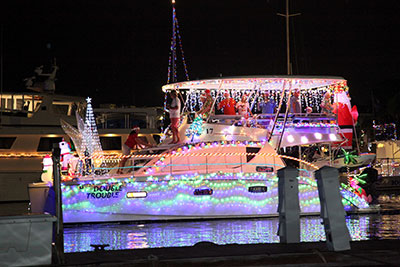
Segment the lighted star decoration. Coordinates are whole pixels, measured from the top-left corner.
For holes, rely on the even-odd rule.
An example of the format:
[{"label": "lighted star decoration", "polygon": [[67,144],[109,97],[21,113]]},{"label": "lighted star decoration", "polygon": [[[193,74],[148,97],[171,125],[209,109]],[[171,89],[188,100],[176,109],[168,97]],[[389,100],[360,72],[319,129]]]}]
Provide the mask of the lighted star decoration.
[{"label": "lighted star decoration", "polygon": [[91,103],[91,100],[93,100],[89,97],[87,97],[86,101],[88,102],[86,103]]}]

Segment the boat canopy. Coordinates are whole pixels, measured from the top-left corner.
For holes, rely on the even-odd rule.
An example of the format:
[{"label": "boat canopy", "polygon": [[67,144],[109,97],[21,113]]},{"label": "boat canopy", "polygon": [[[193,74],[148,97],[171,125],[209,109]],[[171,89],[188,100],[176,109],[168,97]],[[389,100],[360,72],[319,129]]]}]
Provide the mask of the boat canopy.
[{"label": "boat canopy", "polygon": [[165,85],[161,88],[165,92],[172,90],[203,90],[207,89],[212,90],[280,90],[289,88],[303,90],[311,90],[321,88],[327,88],[334,89],[347,87],[347,82],[343,77],[327,76],[290,76],[284,75],[282,76],[250,76],[242,77],[220,78],[200,80],[179,82]]}]

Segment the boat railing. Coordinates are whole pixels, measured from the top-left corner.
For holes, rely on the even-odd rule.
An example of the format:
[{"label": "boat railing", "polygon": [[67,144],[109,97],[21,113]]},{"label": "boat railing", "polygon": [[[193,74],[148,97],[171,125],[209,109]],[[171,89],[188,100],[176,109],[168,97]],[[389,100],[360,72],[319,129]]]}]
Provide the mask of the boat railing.
[{"label": "boat railing", "polygon": [[380,158],[376,159],[376,163],[374,164],[374,168],[377,169],[379,174],[383,176],[395,176],[400,175],[400,157],[396,157],[398,158]]},{"label": "boat railing", "polygon": [[[306,125],[319,124],[323,123],[336,124],[337,121],[335,115],[329,115],[321,113],[311,113],[307,114],[301,113],[302,114],[293,113],[288,116],[286,123],[286,127],[300,127]],[[272,125],[275,118],[275,114],[269,113],[271,114],[256,114],[248,119],[248,121],[254,121],[253,125],[264,128],[268,128]],[[211,115],[208,122],[211,123],[223,124],[230,125],[234,125],[235,123],[242,122],[243,118],[239,115]],[[278,127],[281,127],[284,121],[285,114],[281,113],[283,114],[278,114],[277,121]]]},{"label": "boat railing", "polygon": [[[151,155],[147,154],[139,155],[119,156],[119,155],[104,157],[100,157],[102,164],[97,167],[90,167],[92,172],[86,173],[82,172],[78,180],[97,179],[101,179],[112,176],[116,178],[121,177],[142,177],[168,175],[199,174],[226,173],[242,173],[267,174],[276,175],[277,170],[284,167],[284,165],[273,163],[252,162],[247,159],[248,156],[256,156],[254,155],[269,157],[273,156],[276,157],[298,160],[306,168],[302,171],[302,175],[310,176],[309,172],[318,168],[311,163],[289,156],[276,154],[272,155],[264,153],[247,153],[199,153],[179,154],[157,154]],[[173,162],[175,158],[180,158],[183,157],[197,157],[196,162],[182,163]],[[215,160],[216,157],[221,158],[221,156],[232,156],[232,154],[237,158],[231,162],[227,161],[219,162]],[[119,163],[124,158],[129,159],[126,166],[120,168]],[[85,166],[86,160],[81,160],[82,169],[85,170]],[[122,174],[117,174],[117,170],[124,170]],[[158,159],[158,161],[151,163],[152,159]],[[93,162],[97,159],[94,159],[90,162]],[[252,167],[249,170],[248,166]]]},{"label": "boat railing", "polygon": [[[214,181],[221,180],[233,180],[258,181],[263,182],[277,179],[277,170],[284,167],[283,165],[268,163],[252,163],[240,161],[239,162],[223,163],[208,163],[203,166],[214,167],[217,168],[206,168],[194,170],[187,170],[188,167],[198,167],[204,164],[166,164],[162,166],[154,165],[155,166],[143,165],[133,165],[124,167],[128,172],[124,174],[117,174],[97,175],[91,174],[70,180],[66,179],[63,180],[66,185],[70,184],[73,185],[80,181],[85,182],[107,180],[111,178],[115,181],[121,179],[125,181],[126,178],[132,179],[136,182],[158,182],[185,179],[187,181],[196,181],[200,179],[210,179]],[[313,171],[314,169],[299,168],[299,173],[298,178],[300,184],[316,187],[316,182],[314,178]],[[168,169],[165,171],[153,173],[149,172],[136,173],[138,169],[145,168],[152,169],[150,168],[162,167]],[[243,166],[256,166],[256,170],[252,171],[243,172]],[[109,172],[120,168],[118,167],[99,168],[95,170],[105,170]],[[223,166],[233,166],[229,169],[220,169]],[[185,168],[183,170],[171,170],[177,167]]]}]

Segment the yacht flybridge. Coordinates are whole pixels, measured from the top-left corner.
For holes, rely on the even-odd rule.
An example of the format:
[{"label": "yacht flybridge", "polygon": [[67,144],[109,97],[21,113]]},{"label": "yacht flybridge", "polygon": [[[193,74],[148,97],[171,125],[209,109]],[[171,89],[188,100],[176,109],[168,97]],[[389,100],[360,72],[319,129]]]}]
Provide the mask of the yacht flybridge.
[{"label": "yacht flybridge", "polygon": [[[144,149],[127,156],[80,155],[80,163],[65,177],[62,185],[63,219],[67,223],[150,220],[223,218],[240,217],[260,217],[277,215],[278,196],[277,185],[277,170],[286,166],[288,159],[300,163],[299,190],[300,203],[302,214],[314,214],[320,211],[318,194],[313,172],[317,167],[308,161],[280,153],[280,148],[287,148],[301,145],[305,146],[318,143],[328,143],[332,145],[338,145],[347,141],[339,126],[350,113],[350,104],[346,80],[339,77],[262,76],[256,77],[223,78],[175,83],[163,86],[163,91],[177,90],[184,104],[179,131],[182,143],[170,144],[171,138],[164,139],[157,147]],[[238,102],[242,99],[244,94],[252,112],[250,116],[218,114],[219,103],[229,97]],[[349,187],[341,189],[344,203],[347,209],[367,209],[369,206],[366,200]],[[336,107],[336,113],[328,114],[321,113],[321,103],[326,92],[332,93],[331,99]],[[257,111],[258,104],[267,96],[276,103],[276,112],[264,114]],[[299,91],[302,108],[298,113],[293,113],[284,107],[289,106],[291,96],[295,91]],[[209,114],[200,116],[199,111],[204,103],[203,94],[207,89],[213,100]],[[118,165],[122,158],[129,158],[125,166]]]},{"label": "yacht flybridge", "polygon": [[[178,90],[186,96],[185,111],[192,113],[202,105],[200,96],[204,90],[210,90],[215,101],[214,105],[215,109],[219,102],[224,99],[227,92],[237,103],[245,94],[253,113],[257,113],[258,103],[264,101],[263,96],[265,95],[276,104],[277,113],[257,114],[246,122],[253,127],[229,127],[232,121],[237,123],[241,121],[241,117],[236,115],[230,116],[212,114],[203,125],[204,130],[201,136],[195,136],[199,140],[209,141],[218,140],[235,140],[262,141],[268,139],[275,149],[277,146],[284,147],[327,142],[340,142],[345,140],[338,123],[338,114],[331,113],[327,114],[322,113],[320,104],[326,92],[332,92],[332,102],[349,106],[350,101],[347,95],[347,81],[340,77],[317,77],[295,76],[256,76],[252,77],[246,77],[215,79],[195,81],[190,81],[166,85],[162,88],[164,92],[171,90]],[[297,113],[284,114],[288,98],[296,91],[300,92],[299,99],[303,108]],[[190,124],[183,124],[180,131],[181,137],[185,139],[185,132]],[[311,112],[305,112],[308,107]]]}]

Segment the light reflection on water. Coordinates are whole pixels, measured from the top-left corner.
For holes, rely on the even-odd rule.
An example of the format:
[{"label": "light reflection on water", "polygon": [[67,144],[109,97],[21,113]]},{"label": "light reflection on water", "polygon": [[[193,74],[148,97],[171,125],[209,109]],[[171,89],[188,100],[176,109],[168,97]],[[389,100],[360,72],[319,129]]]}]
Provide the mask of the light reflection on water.
[{"label": "light reflection on water", "polygon": [[[280,238],[276,235],[278,228],[278,217],[269,219],[223,220],[153,223],[139,224],[105,224],[70,226],[64,228],[64,236],[65,252],[72,252],[93,251],[89,244],[109,244],[108,249],[112,250],[169,247],[192,246],[199,242],[206,241],[218,244],[234,244],[278,243]],[[346,221],[352,240],[385,239],[400,239],[400,215],[362,215],[347,217]],[[324,228],[319,217],[301,217],[301,242],[309,242],[325,240]]]}]

